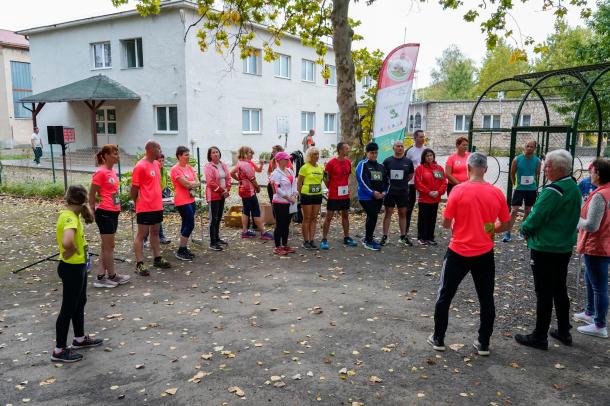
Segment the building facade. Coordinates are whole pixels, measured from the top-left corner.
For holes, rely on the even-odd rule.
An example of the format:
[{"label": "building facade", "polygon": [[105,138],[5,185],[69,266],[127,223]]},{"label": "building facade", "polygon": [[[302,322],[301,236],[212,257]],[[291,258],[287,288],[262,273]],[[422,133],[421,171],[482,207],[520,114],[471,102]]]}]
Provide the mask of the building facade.
[{"label": "building facade", "polygon": [[32,125],[31,112],[25,109],[17,100],[32,93],[30,66],[29,44],[25,37],[6,30],[0,30],[0,148],[10,148],[29,145],[32,132]]},{"label": "building facade", "polygon": [[[300,149],[303,137],[311,128],[316,130],[315,145],[328,149],[339,140],[339,124],[333,49],[325,58],[332,72],[329,81],[321,77],[322,67],[314,62],[317,58],[314,50],[303,46],[297,38],[286,37],[275,50],[281,57],[275,62],[264,62],[262,52],[243,61],[236,55],[220,55],[212,50],[201,53],[196,34],[202,23],[188,29],[199,18],[196,5],[191,1],[176,0],[163,2],[160,15],[142,18],[135,10],[20,31],[29,37],[32,62],[32,82],[34,93],[39,93],[99,74],[106,75],[139,95],[140,101],[105,102],[97,112],[96,125],[99,145],[113,142],[129,153],[141,152],[146,140],[153,138],[159,141],[166,153],[171,153],[178,145],[199,146],[205,155],[208,146],[216,145],[225,153],[235,151],[242,145],[250,145],[257,153],[270,150],[274,144],[286,145],[288,150]],[[38,124],[45,139],[47,125],[62,125],[76,128],[77,138],[76,149],[91,147],[91,116],[83,102],[46,104],[38,116]],[[253,46],[261,50],[265,35],[262,29],[257,29]]]}]

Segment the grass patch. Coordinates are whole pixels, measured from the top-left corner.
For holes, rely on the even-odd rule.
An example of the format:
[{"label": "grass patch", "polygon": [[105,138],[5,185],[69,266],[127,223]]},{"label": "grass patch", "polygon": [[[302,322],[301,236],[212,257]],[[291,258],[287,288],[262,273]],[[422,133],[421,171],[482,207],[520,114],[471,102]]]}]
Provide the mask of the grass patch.
[{"label": "grass patch", "polygon": [[25,197],[37,197],[53,199],[64,196],[64,188],[62,184],[58,183],[34,181],[35,182],[23,182],[5,183],[0,186],[0,193],[2,193]]}]

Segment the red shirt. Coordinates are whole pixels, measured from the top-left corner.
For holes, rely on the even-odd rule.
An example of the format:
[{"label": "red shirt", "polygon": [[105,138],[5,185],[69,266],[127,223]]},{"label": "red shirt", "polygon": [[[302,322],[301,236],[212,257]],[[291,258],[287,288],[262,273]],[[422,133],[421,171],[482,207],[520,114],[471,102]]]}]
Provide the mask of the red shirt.
[{"label": "red shirt", "polygon": [[256,194],[254,186],[252,182],[256,175],[255,172],[256,165],[251,161],[241,160],[241,159],[236,163],[237,171],[237,175],[239,183],[238,193],[241,198],[247,198],[251,197]]},{"label": "red shirt", "polygon": [[[443,168],[439,165],[435,163],[429,164],[420,164],[415,171],[414,177],[416,190],[419,191],[418,202],[432,204],[441,202],[441,197],[445,192],[447,188],[447,180]],[[433,191],[439,192],[435,199],[428,194]]]},{"label": "red shirt", "polygon": [[449,196],[444,213],[444,218],[453,220],[452,235],[449,248],[458,254],[467,257],[471,257],[485,254],[494,248],[494,229],[497,218],[502,222],[510,221],[510,215],[505,197],[501,190],[488,183],[474,182],[468,181],[455,187]]},{"label": "red shirt", "polygon": [[160,211],[163,209],[160,175],[160,165],[158,161],[150,162],[144,158],[137,163],[132,172],[132,186],[139,186],[139,193],[136,202],[136,213]]},{"label": "red shirt", "polygon": [[453,154],[447,159],[446,163],[446,167],[452,167],[452,176],[456,178],[460,182],[464,182],[468,180],[467,167],[467,159],[470,153],[466,152],[465,156],[463,157],[457,154],[458,153]]},{"label": "red shirt", "polygon": [[99,187],[99,193],[101,200],[96,208],[111,211],[120,211],[120,203],[118,189],[119,191],[119,181],[115,171],[104,166],[100,166],[93,175],[92,184]]},{"label": "red shirt", "polygon": [[325,167],[325,171],[328,177],[328,200],[345,199],[349,199],[350,195],[348,186],[349,182],[349,177],[351,173],[352,169],[351,163],[349,159],[345,158],[342,160],[335,157],[328,161]]},{"label": "red shirt", "polygon": [[[170,177],[174,187],[174,206],[180,206],[193,203],[195,199],[194,195],[195,189],[186,189],[178,180],[179,178],[183,178],[188,181],[195,181],[195,173],[193,168],[188,163],[185,167],[181,167],[179,163],[178,163],[172,167],[170,171]],[[194,194],[191,196],[191,191]]]}]

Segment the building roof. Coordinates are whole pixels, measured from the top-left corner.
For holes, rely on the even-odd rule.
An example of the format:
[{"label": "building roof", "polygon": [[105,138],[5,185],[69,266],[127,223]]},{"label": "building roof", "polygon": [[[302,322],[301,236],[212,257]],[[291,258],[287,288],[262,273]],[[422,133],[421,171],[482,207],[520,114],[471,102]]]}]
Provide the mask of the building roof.
[{"label": "building roof", "polygon": [[96,101],[105,100],[140,100],[140,96],[134,92],[117,82],[101,74],[95,76],[53,89],[37,94],[26,97],[19,100],[20,103],[55,102],[82,101],[94,100]]},{"label": "building roof", "polygon": [[29,43],[24,36],[8,30],[0,29],[0,46],[16,48],[25,49],[29,49]]}]

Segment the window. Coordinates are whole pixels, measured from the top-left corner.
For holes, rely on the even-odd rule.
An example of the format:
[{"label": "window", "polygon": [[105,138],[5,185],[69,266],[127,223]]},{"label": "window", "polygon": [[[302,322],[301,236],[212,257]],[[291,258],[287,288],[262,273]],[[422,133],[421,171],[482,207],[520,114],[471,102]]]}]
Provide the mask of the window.
[{"label": "window", "polygon": [[93,68],[98,69],[111,68],[111,47],[110,42],[102,42],[100,43],[92,43],[91,45],[93,60]]},{"label": "window", "polygon": [[370,88],[372,82],[371,77],[367,76],[364,76],[362,79],[362,87],[365,89]]},{"label": "window", "polygon": [[313,82],[315,82],[315,64],[314,62],[309,60],[303,59],[302,62],[302,81]]},{"label": "window", "polygon": [[242,133],[261,133],[261,117],[262,111],[259,109],[255,109],[244,108],[242,111]]},{"label": "window", "polygon": [[10,61],[11,71],[14,114],[15,118],[32,118],[32,113],[23,106],[19,101],[19,100],[32,94],[31,76],[30,63]]},{"label": "window", "polygon": [[415,114],[414,127],[414,129],[421,129],[422,127],[422,118],[420,113],[419,112]]},{"label": "window", "polygon": [[247,57],[242,61],[244,61],[243,72],[247,74],[260,75],[261,71],[260,60],[260,50],[255,50],[255,54]]},{"label": "window", "polygon": [[415,116],[411,115],[409,117],[409,130],[412,131],[413,131],[414,123],[414,117]]},{"label": "window", "polygon": [[133,39],[121,40],[123,51],[123,67],[128,68],[143,68],[143,62],[142,39],[140,38]]},{"label": "window", "polygon": [[307,133],[310,129],[315,129],[315,112],[307,112],[303,111],[302,113],[301,111],[301,132]]},{"label": "window", "polygon": [[325,80],[325,84],[333,86],[336,86],[336,67],[333,65],[327,65],[327,66],[329,70],[329,78]]},{"label": "window", "polygon": [[483,115],[483,119],[482,128],[500,128],[500,115]]},{"label": "window", "polygon": [[466,115],[456,115],[455,118],[454,132],[467,132],[469,128],[470,122],[470,116]]},{"label": "window", "polygon": [[102,109],[98,109],[96,113],[96,124],[97,134],[114,135],[117,133],[116,112],[115,108],[111,107],[107,107]]},{"label": "window", "polygon": [[279,55],[278,59],[274,61],[274,75],[277,77],[289,79],[290,77],[290,66],[291,60],[290,56],[286,55]]},{"label": "window", "polygon": [[[522,116],[521,114],[518,124],[518,126],[530,126],[531,124],[531,115],[529,114],[523,114]],[[514,120],[515,116],[513,113],[512,117],[512,121],[514,124]]]},{"label": "window", "polygon": [[156,116],[156,132],[161,133],[176,133],[178,130],[178,123],[177,106],[155,106]]},{"label": "window", "polygon": [[327,133],[335,133],[336,131],[336,114],[332,113],[325,113],[324,118],[324,132]]}]

